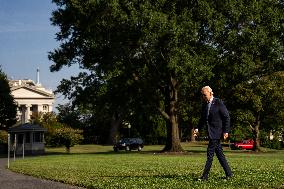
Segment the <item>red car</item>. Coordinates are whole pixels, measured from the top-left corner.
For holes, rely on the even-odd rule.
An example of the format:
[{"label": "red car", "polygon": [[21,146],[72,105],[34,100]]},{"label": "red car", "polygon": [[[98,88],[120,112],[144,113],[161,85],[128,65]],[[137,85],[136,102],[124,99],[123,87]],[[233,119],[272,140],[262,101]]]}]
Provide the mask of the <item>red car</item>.
[{"label": "red car", "polygon": [[252,150],[254,147],[254,143],[253,139],[249,139],[247,140],[243,140],[240,142],[236,142],[232,144],[232,148],[235,149],[247,149]]}]

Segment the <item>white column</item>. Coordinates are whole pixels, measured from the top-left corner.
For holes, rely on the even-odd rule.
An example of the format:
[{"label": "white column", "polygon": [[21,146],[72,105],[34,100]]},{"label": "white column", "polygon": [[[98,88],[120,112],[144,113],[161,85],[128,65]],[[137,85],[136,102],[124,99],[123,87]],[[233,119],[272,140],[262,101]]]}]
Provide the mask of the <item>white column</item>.
[{"label": "white column", "polygon": [[26,116],[26,106],[25,105],[21,105],[21,124],[27,123],[26,122],[26,118],[25,120]]},{"label": "white column", "polygon": [[22,156],[24,160],[25,154],[25,137],[26,135],[27,134],[23,133],[23,139],[22,143],[23,141],[22,146]]},{"label": "white column", "polygon": [[49,104],[48,111],[49,112],[51,112],[53,108],[52,104]]},{"label": "white column", "polygon": [[18,103],[17,112],[17,116],[16,114],[17,118],[17,121],[20,121],[22,124],[22,116],[21,118],[22,114],[22,111],[19,109],[21,109],[21,105],[19,104]]},{"label": "white column", "polygon": [[38,104],[38,113],[41,112],[43,112],[43,105],[42,104]]},{"label": "white column", "polygon": [[30,109],[31,105],[29,104],[27,104],[26,106],[26,110],[25,114],[26,112],[25,117],[25,123],[29,122],[30,118]]},{"label": "white column", "polygon": [[15,136],[14,141],[14,162],[16,158],[17,142],[17,135],[15,132],[14,136],[15,134],[14,138]]},{"label": "white column", "polygon": [[10,133],[8,133],[8,165],[7,166],[9,170],[10,162],[10,147],[11,143],[10,138]]}]

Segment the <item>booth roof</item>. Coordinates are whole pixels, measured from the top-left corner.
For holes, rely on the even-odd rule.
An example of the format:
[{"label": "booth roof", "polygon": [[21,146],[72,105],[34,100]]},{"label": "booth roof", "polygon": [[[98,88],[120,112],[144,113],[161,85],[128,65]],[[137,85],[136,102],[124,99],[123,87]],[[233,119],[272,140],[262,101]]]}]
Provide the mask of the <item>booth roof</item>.
[{"label": "booth roof", "polygon": [[26,124],[22,124],[15,126],[14,126],[8,129],[8,131],[9,133],[20,132],[34,131],[38,131],[45,132],[47,131],[47,129],[42,127],[39,125],[35,124],[25,123]]}]

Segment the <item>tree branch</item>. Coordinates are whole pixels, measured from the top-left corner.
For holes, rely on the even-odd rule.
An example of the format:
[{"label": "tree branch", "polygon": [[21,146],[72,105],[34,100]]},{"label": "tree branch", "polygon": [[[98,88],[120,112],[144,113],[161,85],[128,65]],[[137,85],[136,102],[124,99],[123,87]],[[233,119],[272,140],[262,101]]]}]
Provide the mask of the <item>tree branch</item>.
[{"label": "tree branch", "polygon": [[253,126],[248,122],[247,122],[251,130],[254,131],[255,130]]},{"label": "tree branch", "polygon": [[162,109],[158,108],[157,107],[158,111],[163,115],[164,119],[165,117],[168,121],[170,119],[169,115],[164,111]]}]

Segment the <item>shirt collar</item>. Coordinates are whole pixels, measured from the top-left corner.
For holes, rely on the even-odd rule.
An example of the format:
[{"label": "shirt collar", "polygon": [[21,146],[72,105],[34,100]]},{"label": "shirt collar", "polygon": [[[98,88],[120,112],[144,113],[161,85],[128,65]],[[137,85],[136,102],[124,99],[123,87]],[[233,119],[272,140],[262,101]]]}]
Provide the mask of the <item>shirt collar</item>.
[{"label": "shirt collar", "polygon": [[208,103],[212,103],[214,97],[212,96],[209,101]]}]

